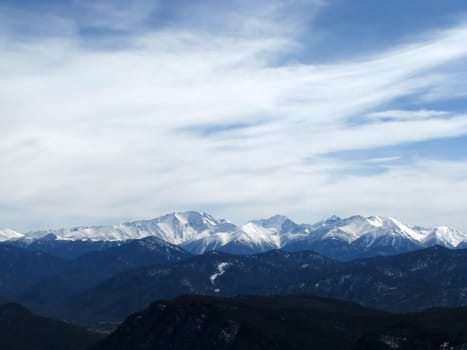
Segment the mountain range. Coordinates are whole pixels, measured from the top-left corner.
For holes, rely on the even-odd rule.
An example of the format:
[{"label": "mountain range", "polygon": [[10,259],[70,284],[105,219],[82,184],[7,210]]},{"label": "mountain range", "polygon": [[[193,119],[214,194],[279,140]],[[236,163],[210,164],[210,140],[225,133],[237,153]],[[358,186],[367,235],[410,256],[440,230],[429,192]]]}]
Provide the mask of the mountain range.
[{"label": "mountain range", "polygon": [[23,234],[6,229],[0,230],[0,239],[12,245],[53,254],[62,253],[62,257],[75,257],[93,250],[103,249],[127,240],[155,237],[173,245],[177,245],[193,254],[201,254],[207,251],[216,250],[236,254],[253,254],[274,249],[282,249],[290,251],[313,250],[330,257],[343,260],[379,255],[391,255],[438,245],[450,248],[467,247],[467,234],[449,227],[426,228],[419,226],[410,226],[390,217],[373,216],[365,217],[357,215],[346,218],[334,216],[313,224],[298,224],[284,216],[277,215],[267,219],[254,220],[240,226],[236,225],[225,219],[217,219],[203,212],[189,211],[169,214],[150,220],[144,220],[105,226],[84,226],[65,229],[39,231]]},{"label": "mountain range", "polygon": [[[171,299],[183,294],[231,297],[241,294],[268,295],[317,295],[353,301],[365,306],[389,311],[410,312],[420,311],[434,307],[456,307],[467,306],[467,249],[453,250],[438,246],[394,256],[373,257],[344,262],[328,258],[311,251],[291,252],[277,250],[251,255],[236,255],[220,252],[208,252],[202,255],[176,256],[167,263],[160,263],[162,257],[156,258],[159,254],[156,250],[152,259],[160,264],[139,262],[137,254],[127,253],[136,247],[132,244],[117,254],[115,248],[109,248],[113,253],[98,252],[100,256],[106,256],[109,261],[103,265],[111,267],[117,264],[110,277],[99,268],[94,269],[80,257],[81,264],[72,263],[69,269],[42,280],[17,294],[14,300],[46,316],[66,320],[95,329],[112,329],[132,313],[142,309],[156,299]],[[142,267],[124,269],[125,264]],[[90,262],[100,261],[89,254]]]},{"label": "mountain range", "polygon": [[[464,233],[445,227],[431,229],[403,224],[393,218],[352,216],[348,218],[332,217],[314,224],[298,224],[283,216],[253,221],[239,227],[224,219],[217,219],[205,213],[191,211],[170,214],[151,220],[133,222],[116,225],[41,231],[24,234],[13,234],[14,238],[0,243],[0,301],[11,301],[20,303],[37,313],[101,330],[113,329],[131,313],[141,309],[158,299],[169,299],[185,294],[231,297],[241,294],[270,295],[316,295],[353,301],[365,306],[389,311],[414,312],[437,306],[458,307],[467,305],[467,241]],[[13,231],[4,230],[8,235]]]},{"label": "mountain range", "polygon": [[467,250],[451,250],[440,247],[433,247],[414,252],[406,253],[397,256],[368,258],[345,262],[341,262],[327,258],[312,252],[295,252],[273,251],[247,256],[239,256],[222,253],[209,253],[202,256],[197,256],[171,265],[151,266],[127,271],[117,274],[85,292],[75,296],[67,301],[78,314],[85,310],[91,310],[96,314],[86,316],[90,319],[105,315],[108,320],[118,320],[130,313],[144,307],[152,300],[176,297],[181,294],[193,294],[231,296],[242,294],[268,295],[273,294],[312,294],[349,300],[374,308],[401,312],[418,311],[437,306],[454,307],[467,305]]}]

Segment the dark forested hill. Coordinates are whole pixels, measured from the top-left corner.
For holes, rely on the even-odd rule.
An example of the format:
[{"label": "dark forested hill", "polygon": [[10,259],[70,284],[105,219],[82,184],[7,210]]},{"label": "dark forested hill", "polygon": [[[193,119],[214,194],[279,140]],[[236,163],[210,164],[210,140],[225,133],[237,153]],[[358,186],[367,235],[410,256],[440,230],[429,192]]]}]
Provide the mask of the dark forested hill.
[{"label": "dark forested hill", "polygon": [[116,275],[93,288],[69,299],[63,309],[75,317],[75,321],[121,321],[129,314],[145,307],[153,300],[163,298],[172,298],[181,294],[197,294],[231,296],[244,293],[253,294],[277,294],[286,286],[331,271],[336,262],[312,252],[302,252],[290,253],[282,251],[272,251],[255,255],[242,256],[216,252],[212,252],[183,261],[175,264],[154,266],[128,271]]},{"label": "dark forested hill", "polygon": [[294,286],[289,286],[287,291],[291,293],[309,293],[355,301],[368,306],[399,312],[418,311],[433,307],[454,307],[467,305],[467,250],[452,250],[437,246],[434,247],[390,257],[378,257],[353,261],[339,266],[331,273],[323,275],[316,279],[312,278],[307,281],[302,281]]},{"label": "dark forested hill", "polygon": [[129,271],[116,275],[93,288],[68,300],[67,305],[74,315],[82,314],[83,319],[96,320],[100,317],[106,320],[119,321],[127,315],[144,307],[156,299],[172,298],[182,294],[199,294],[217,296],[234,296],[240,294],[256,294],[260,295],[283,294],[308,294],[354,301],[370,307],[399,312],[418,311],[435,306],[454,307],[467,305],[467,250],[451,250],[440,247],[435,247],[396,256],[372,258],[343,263],[331,260],[312,252],[298,252],[292,253],[277,251],[247,256],[239,256],[222,253],[210,253],[170,265],[155,266]]},{"label": "dark forested hill", "polygon": [[66,268],[61,272],[42,280],[33,286],[22,296],[21,300],[28,303],[39,304],[53,304],[72,295],[93,287],[100,282],[120,272],[136,268],[150,265],[163,264],[179,261],[192,256],[191,254],[180,248],[154,237],[148,237],[138,240],[128,241],[120,245],[101,250],[88,253],[68,263]]},{"label": "dark forested hill", "polygon": [[10,303],[0,305],[0,349],[11,350],[77,350],[84,349],[104,337],[100,334],[94,333],[69,324],[35,315],[23,307],[17,304]]},{"label": "dark forested hill", "polygon": [[364,308],[350,302],[306,296],[276,296],[272,297],[242,296],[231,298],[192,296],[182,296],[172,301],[158,301],[152,304],[148,308],[129,317],[115,332],[91,349],[96,350],[157,349],[199,350],[206,349],[318,349],[322,350],[357,349],[463,349],[467,344],[467,309],[430,311],[419,314],[405,315],[394,315]]},{"label": "dark forested hill", "polygon": [[6,246],[0,245],[0,295],[4,297],[15,297],[26,288],[43,279],[64,270],[68,264],[66,260],[41,252],[30,251],[22,248]]}]

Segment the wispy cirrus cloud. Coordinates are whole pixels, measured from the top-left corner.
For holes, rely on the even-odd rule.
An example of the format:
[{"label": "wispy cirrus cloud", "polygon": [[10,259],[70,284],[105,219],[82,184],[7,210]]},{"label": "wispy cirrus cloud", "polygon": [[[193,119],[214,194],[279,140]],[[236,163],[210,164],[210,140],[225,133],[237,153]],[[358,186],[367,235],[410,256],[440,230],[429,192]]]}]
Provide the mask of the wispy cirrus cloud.
[{"label": "wispy cirrus cloud", "polygon": [[[196,16],[189,17],[188,10],[161,2],[76,2],[70,14],[62,8],[52,15],[71,29],[63,35],[45,34],[15,41],[20,30],[13,26],[4,26],[0,60],[0,121],[1,127],[0,166],[8,171],[0,172],[0,206],[15,206],[22,215],[6,212],[0,219],[2,225],[20,229],[84,223],[99,223],[154,216],[171,210],[202,209],[238,220],[281,212],[309,222],[331,213],[344,214],[357,212],[398,216],[412,223],[431,224],[435,213],[448,224],[463,226],[461,212],[467,203],[456,188],[464,188],[466,179],[436,170],[440,167],[463,173],[464,161],[433,160],[425,157],[404,161],[376,161],[370,155],[364,167],[360,160],[343,160],[328,154],[463,136],[467,135],[467,115],[454,109],[431,107],[448,98],[454,71],[459,82],[467,77],[461,63],[467,58],[467,23],[460,22],[448,29],[431,31],[393,47],[379,48],[378,53],[356,56],[324,65],[295,58],[308,47],[303,34],[313,35],[313,20],[327,4],[323,2],[271,1],[257,6],[241,1],[207,8],[205,2],[189,8]],[[34,28],[43,18],[25,10],[11,10],[13,21]],[[102,28],[119,33],[92,35],[85,28]],[[119,43],[115,46],[99,45],[105,38]],[[428,200],[440,197],[443,190],[447,196],[442,203]],[[401,98],[410,101],[409,106],[398,102]]]},{"label": "wispy cirrus cloud", "polygon": [[420,109],[422,110],[390,110],[378,112],[370,113],[365,116],[371,119],[384,120],[405,120],[437,118],[448,116],[450,112],[445,111]]}]

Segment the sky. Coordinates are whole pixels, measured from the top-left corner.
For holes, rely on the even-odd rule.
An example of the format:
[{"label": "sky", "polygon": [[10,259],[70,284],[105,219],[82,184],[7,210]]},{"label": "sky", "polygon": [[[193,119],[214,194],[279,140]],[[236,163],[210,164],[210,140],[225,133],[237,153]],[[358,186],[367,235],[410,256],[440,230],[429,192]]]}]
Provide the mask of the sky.
[{"label": "sky", "polygon": [[0,226],[23,232],[39,229],[116,223],[154,217],[175,211],[198,210],[241,224],[249,220],[283,213],[297,222],[311,223],[335,214],[343,217],[356,214],[392,216],[410,225],[436,226],[445,225],[467,231],[467,5],[465,1],[279,0],[234,1],[128,0],[0,0]]}]

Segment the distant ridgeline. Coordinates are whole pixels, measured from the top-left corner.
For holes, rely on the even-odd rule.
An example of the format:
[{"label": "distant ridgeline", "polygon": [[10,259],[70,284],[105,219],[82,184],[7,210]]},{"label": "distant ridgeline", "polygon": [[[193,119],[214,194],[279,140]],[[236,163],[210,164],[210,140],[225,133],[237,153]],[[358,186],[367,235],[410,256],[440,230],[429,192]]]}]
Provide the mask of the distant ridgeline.
[{"label": "distant ridgeline", "polygon": [[343,260],[380,255],[392,255],[438,245],[450,248],[460,248],[467,247],[467,234],[449,227],[427,228],[418,226],[412,227],[404,224],[393,218],[376,216],[370,217],[354,216],[342,219],[334,216],[314,224],[297,224],[285,217],[277,215],[267,219],[255,220],[239,227],[224,219],[217,219],[206,213],[190,211],[181,213],[174,213],[150,220],[139,221],[107,226],[79,227],[65,229],[42,231],[23,234],[7,229],[0,230],[0,240],[7,241],[12,245],[68,258],[73,258],[90,251],[104,249],[128,240],[149,237],[156,237],[166,242],[180,247],[193,254],[201,254],[207,251],[215,250],[235,254],[253,254],[275,249],[282,249],[290,251],[311,250],[335,259]]}]

